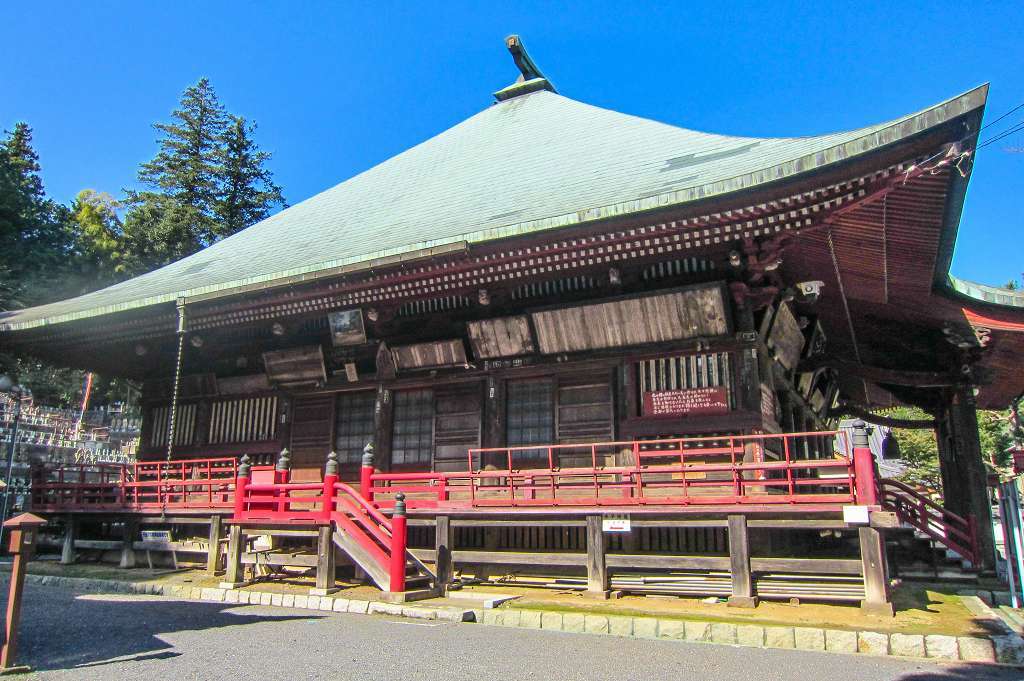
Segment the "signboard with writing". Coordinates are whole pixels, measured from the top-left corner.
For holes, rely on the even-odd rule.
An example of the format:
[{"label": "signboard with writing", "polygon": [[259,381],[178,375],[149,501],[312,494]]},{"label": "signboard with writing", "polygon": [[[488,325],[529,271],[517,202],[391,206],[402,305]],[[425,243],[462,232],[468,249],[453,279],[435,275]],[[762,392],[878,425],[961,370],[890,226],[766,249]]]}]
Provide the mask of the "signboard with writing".
[{"label": "signboard with writing", "polygon": [[678,390],[651,391],[643,393],[643,412],[645,416],[670,416],[696,414],[718,414],[730,412],[727,387],[704,387]]},{"label": "signboard with writing", "polygon": [[627,516],[607,516],[602,519],[602,528],[603,532],[631,532],[631,519]]}]

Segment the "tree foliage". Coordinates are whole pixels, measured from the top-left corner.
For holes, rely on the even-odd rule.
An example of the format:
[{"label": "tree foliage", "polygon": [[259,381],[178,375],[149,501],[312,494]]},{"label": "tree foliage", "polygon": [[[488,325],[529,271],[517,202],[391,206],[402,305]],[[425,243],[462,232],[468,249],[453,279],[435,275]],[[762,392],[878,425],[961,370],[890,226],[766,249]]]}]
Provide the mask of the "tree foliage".
[{"label": "tree foliage", "polygon": [[67,228],[68,209],[46,197],[40,171],[39,158],[32,144],[33,132],[28,124],[19,121],[12,131],[5,131],[5,137],[0,143],[0,309],[18,308],[46,301],[45,279],[53,272],[61,269],[71,248],[71,236]]},{"label": "tree foliage", "polygon": [[[908,467],[900,477],[904,481],[936,490],[942,489],[938,450],[934,431],[929,429],[893,429],[892,433],[898,445],[899,457]],[[978,410],[979,435],[983,459],[1001,472],[1005,472],[1011,463],[1008,451],[1013,441],[1009,411],[998,411]],[[903,407],[893,410],[892,417],[905,419],[929,419],[931,415],[916,407]]]},{"label": "tree foliage", "polygon": [[274,208],[285,204],[280,187],[274,184],[272,174],[266,164],[271,158],[269,152],[260,150],[252,138],[256,126],[245,119],[227,113],[208,80],[204,78],[185,90],[178,108],[173,111],[171,123],[158,123],[154,126],[161,134],[157,156],[140,167],[137,180],[147,189],[127,192],[128,211],[124,226],[126,261],[135,273],[149,270],[189,255],[268,216]]},{"label": "tree foliage", "polygon": [[[272,155],[260,149],[254,140],[255,124],[226,111],[207,78],[186,89],[169,121],[153,124],[159,134],[157,154],[138,169],[139,190],[126,190],[123,201],[96,189],[84,189],[68,207],[51,200],[45,194],[38,155],[32,144],[32,128],[20,122],[0,140],[0,310],[44,303],[97,289],[185,257],[268,216],[275,208],[286,204],[268,166]],[[68,406],[80,398],[83,372],[53,367],[30,359],[12,357],[0,351],[0,372],[14,372],[41,401]],[[126,386],[97,376],[93,386],[97,400],[123,394]]]}]

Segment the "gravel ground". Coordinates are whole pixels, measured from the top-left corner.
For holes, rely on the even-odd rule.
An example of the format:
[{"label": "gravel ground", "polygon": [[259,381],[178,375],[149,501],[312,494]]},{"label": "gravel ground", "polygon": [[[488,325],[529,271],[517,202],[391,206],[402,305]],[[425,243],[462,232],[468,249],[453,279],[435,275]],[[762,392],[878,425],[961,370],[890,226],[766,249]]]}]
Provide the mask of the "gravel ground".
[{"label": "gravel ground", "polygon": [[1024,671],[962,664],[938,665],[924,662],[795,651],[766,650],[676,642],[622,639],[603,636],[405,620],[350,614],[317,613],[304,610],[179,601],[153,596],[77,594],[59,588],[27,586],[18,660],[34,667],[33,678],[48,679],[297,679],[364,679],[376,681],[535,679],[549,681],[651,680],[779,681],[793,679],[821,681],[944,680],[1024,679]]}]

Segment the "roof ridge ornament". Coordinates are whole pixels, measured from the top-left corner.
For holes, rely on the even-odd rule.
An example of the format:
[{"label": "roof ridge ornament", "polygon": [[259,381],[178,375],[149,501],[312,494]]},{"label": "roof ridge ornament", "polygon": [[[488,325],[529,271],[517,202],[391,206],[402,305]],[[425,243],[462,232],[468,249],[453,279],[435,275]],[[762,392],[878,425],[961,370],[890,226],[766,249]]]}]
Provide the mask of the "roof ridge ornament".
[{"label": "roof ridge ornament", "polygon": [[515,33],[505,38],[505,43],[520,73],[515,83],[494,93],[495,99],[500,102],[522,95],[542,90],[558,93],[553,85],[542,73],[530,56],[520,37]]}]

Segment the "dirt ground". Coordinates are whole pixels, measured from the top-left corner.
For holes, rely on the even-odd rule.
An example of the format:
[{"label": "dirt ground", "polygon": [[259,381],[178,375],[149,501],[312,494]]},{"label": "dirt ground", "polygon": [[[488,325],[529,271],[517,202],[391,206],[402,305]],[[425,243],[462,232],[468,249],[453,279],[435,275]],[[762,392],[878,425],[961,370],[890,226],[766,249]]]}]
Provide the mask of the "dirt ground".
[{"label": "dirt ground", "polygon": [[[860,629],[918,634],[981,635],[986,633],[984,627],[965,607],[956,593],[957,586],[921,583],[905,583],[895,590],[896,617],[864,614],[857,606],[801,602],[798,606],[785,602],[762,601],[755,609],[731,608],[723,602],[707,603],[698,598],[654,597],[627,595],[619,599],[602,601],[585,598],[580,592],[497,585],[467,586],[465,590],[519,596],[505,607],[702,620],[769,625],[808,626],[841,629]],[[61,576],[132,581],[158,581],[165,584],[185,584],[196,587],[216,587],[222,578],[209,576],[199,569],[168,570],[140,568],[122,569],[106,564],[79,564],[63,566],[53,561],[38,561],[30,564],[30,573]],[[314,585],[312,576],[296,574],[244,587],[247,591],[304,594]],[[373,600],[379,597],[380,591],[368,585],[338,581],[339,597]],[[430,603],[466,605],[465,601],[432,598]]]}]

